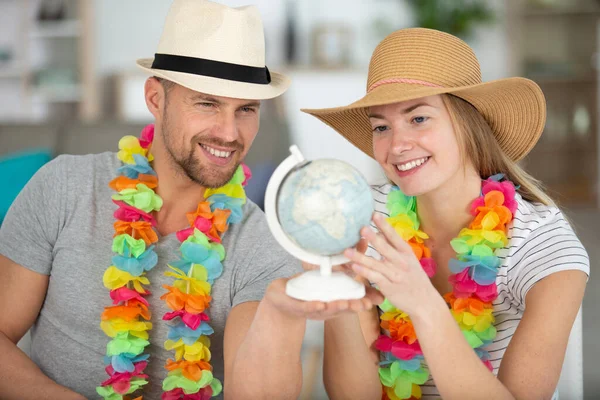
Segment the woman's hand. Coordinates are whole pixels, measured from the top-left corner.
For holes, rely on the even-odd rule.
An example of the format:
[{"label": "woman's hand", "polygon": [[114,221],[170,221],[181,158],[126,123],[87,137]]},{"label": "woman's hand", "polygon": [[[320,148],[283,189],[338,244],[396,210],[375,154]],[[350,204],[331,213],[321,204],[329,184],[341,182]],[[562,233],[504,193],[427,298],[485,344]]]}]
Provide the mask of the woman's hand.
[{"label": "woman's hand", "polygon": [[381,293],[397,308],[413,316],[418,315],[419,311],[430,303],[432,299],[439,300],[440,295],[435,289],[414,254],[411,248],[395,231],[380,214],[374,214],[373,220],[381,233],[376,233],[369,227],[364,227],[361,231],[361,236],[368,240],[382,257],[381,261],[366,256],[362,253],[351,249],[345,250],[344,255],[353,262],[352,269],[360,276],[376,284]]}]

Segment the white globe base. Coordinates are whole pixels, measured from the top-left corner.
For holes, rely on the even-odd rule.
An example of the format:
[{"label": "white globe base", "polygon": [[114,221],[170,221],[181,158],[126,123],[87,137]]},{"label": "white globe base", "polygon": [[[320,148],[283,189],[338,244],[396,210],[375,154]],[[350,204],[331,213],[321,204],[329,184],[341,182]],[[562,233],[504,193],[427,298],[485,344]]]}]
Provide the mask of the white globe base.
[{"label": "white globe base", "polygon": [[299,300],[308,301],[316,301],[329,302],[339,300],[344,300],[359,299],[365,296],[365,289],[364,285],[354,280],[343,272],[333,272],[328,275],[322,275],[317,269],[312,271],[308,271],[297,277],[288,281],[286,288],[286,294],[291,297]]}]

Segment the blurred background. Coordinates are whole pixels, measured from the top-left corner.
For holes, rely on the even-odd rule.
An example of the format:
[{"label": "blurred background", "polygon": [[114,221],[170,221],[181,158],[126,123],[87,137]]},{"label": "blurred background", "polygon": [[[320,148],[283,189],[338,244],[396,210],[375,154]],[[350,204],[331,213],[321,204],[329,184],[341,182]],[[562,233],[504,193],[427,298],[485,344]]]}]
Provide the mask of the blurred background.
[{"label": "blurred background", "polygon": [[[600,328],[600,280],[595,277],[600,251],[599,140],[600,0],[585,0],[219,0],[230,6],[257,4],[264,21],[268,68],[291,75],[292,85],[286,94],[263,105],[260,132],[247,160],[255,175],[248,188],[248,195],[262,207],[265,186],[274,167],[287,156],[289,144],[296,143],[307,158],[330,157],[346,160],[358,167],[373,184],[383,179],[377,164],[357,150],[323,124],[298,110],[304,107],[316,108],[348,104],[364,95],[369,58],[377,43],[397,28],[420,26],[442,30],[460,36],[472,46],[480,61],[484,81],[521,75],[535,80],[544,90],[548,104],[548,121],[541,141],[522,164],[530,173],[542,180],[570,217],[592,260],[592,274],[583,305],[583,367],[586,398],[600,398],[600,344],[594,339]],[[115,150],[118,139],[125,134],[137,135],[146,123],[153,122],[143,100],[143,85],[147,76],[135,68],[135,59],[153,56],[171,0],[0,0],[0,188],[0,223],[14,197],[40,166],[59,154],[82,154]],[[322,324],[310,323],[304,348],[305,372],[304,399],[326,399],[320,377]]]}]

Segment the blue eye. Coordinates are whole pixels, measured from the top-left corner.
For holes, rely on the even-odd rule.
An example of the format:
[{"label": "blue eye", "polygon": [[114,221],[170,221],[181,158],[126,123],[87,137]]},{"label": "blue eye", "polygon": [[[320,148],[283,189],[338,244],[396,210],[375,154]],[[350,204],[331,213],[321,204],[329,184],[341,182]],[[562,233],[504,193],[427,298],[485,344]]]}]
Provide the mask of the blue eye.
[{"label": "blue eye", "polygon": [[417,124],[421,124],[425,122],[430,118],[422,116],[417,116],[412,119],[412,122]]},{"label": "blue eye", "polygon": [[381,133],[389,129],[387,128],[389,127],[381,125],[383,126],[377,126],[373,128],[373,132],[377,133]]}]

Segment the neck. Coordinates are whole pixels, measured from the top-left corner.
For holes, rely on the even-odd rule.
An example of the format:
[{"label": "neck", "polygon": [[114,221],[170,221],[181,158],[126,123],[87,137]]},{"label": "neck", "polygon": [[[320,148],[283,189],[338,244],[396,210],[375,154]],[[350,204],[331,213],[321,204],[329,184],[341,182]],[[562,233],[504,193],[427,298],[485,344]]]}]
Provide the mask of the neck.
[{"label": "neck", "polygon": [[157,129],[152,147],[152,153],[154,157],[153,167],[158,177],[158,186],[155,192],[163,199],[163,205],[160,211],[154,214],[161,234],[168,234],[187,226],[186,213],[195,211],[199,202],[204,201],[204,196],[205,188],[189,178],[172,159],[162,141],[162,136]]},{"label": "neck", "polygon": [[422,230],[428,234],[432,243],[447,243],[459,233],[461,229],[467,226],[473,218],[470,212],[470,204],[480,195],[481,187],[481,179],[475,171],[458,172],[455,179],[447,182],[441,187],[431,192],[417,197],[417,209]]}]

